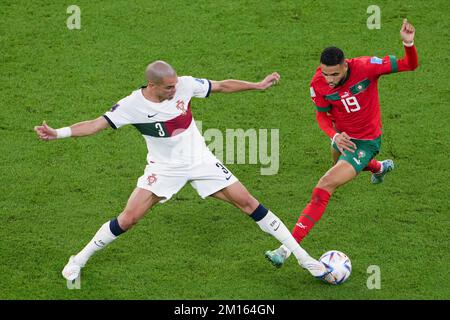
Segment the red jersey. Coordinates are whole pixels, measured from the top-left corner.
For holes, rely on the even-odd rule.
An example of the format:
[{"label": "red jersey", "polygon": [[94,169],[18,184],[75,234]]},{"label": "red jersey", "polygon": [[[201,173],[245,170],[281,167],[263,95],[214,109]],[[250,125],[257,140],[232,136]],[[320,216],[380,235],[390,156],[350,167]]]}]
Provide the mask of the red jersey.
[{"label": "red jersey", "polygon": [[[339,132],[346,132],[352,139],[369,140],[375,139],[382,134],[382,126],[378,90],[378,80],[381,75],[402,71],[413,70],[417,67],[417,54],[414,46],[410,47],[405,47],[406,55],[404,59],[397,60],[393,55],[382,58],[374,57],[362,57],[345,60],[348,64],[348,71],[347,80],[342,84],[336,87],[332,88],[328,85],[319,66],[316,71],[311,83],[311,97],[316,107],[318,112],[327,112],[334,123],[335,129]],[[337,132],[333,129],[324,130],[322,123],[318,122],[322,129],[331,137]]]}]

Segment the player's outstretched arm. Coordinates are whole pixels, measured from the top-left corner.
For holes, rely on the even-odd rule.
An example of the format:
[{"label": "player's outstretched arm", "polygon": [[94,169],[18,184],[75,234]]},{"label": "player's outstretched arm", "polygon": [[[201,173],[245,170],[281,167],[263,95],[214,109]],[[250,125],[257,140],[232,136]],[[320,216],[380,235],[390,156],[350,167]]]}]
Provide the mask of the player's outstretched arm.
[{"label": "player's outstretched arm", "polygon": [[45,120],[42,125],[33,127],[35,132],[36,132],[40,139],[45,141],[52,140],[69,137],[78,137],[91,135],[96,133],[110,126],[109,125],[106,119],[102,116],[98,118],[93,120],[91,120],[77,123],[71,126],[58,129],[54,129],[47,125]]},{"label": "player's outstretched arm", "polygon": [[405,49],[405,57],[397,61],[398,69],[399,72],[415,70],[418,66],[418,58],[417,51],[414,45],[415,29],[413,25],[407,21],[405,17],[400,31],[400,35],[402,39]]},{"label": "player's outstretched arm", "polygon": [[230,93],[243,91],[250,90],[263,90],[267,89],[277,83],[280,79],[280,75],[276,72],[275,72],[265,77],[262,81],[256,83],[239,80],[233,80],[211,81],[211,92],[217,92]]},{"label": "player's outstretched arm", "polygon": [[414,44],[415,29],[413,25],[406,20],[408,19],[404,19],[400,31],[400,35],[403,42],[405,52],[405,56],[398,60],[394,55],[384,56],[382,63],[377,57],[373,57],[367,67],[368,72],[375,76],[378,76],[400,72],[409,71],[415,70],[418,66],[418,56],[416,48]]}]

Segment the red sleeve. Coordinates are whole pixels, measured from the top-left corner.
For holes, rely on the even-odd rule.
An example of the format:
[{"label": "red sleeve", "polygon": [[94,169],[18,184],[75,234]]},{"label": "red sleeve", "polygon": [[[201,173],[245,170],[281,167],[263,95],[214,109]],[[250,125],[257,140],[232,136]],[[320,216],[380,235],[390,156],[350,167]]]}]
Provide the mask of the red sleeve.
[{"label": "red sleeve", "polygon": [[311,98],[318,112],[323,112],[325,113],[331,110],[331,106],[329,102],[325,100],[323,96],[322,96],[315,90],[313,85],[311,83],[310,92]]},{"label": "red sleeve", "polygon": [[408,46],[404,46],[405,50],[405,57],[401,59],[397,60],[398,70],[398,72],[409,71],[415,70],[418,66],[418,56],[417,51],[414,45],[413,45],[409,47]]},{"label": "red sleeve", "polygon": [[367,69],[370,74],[374,76],[378,76],[382,75],[406,71],[411,71],[417,68],[418,64],[418,58],[417,51],[414,45],[409,47],[404,46],[405,50],[405,55],[402,59],[398,59],[393,55],[386,56],[381,59],[377,57],[372,57],[367,60]]},{"label": "red sleeve", "polygon": [[322,112],[318,111],[316,113],[316,119],[320,128],[332,139],[337,132],[334,128],[333,123],[331,119],[326,112]]}]

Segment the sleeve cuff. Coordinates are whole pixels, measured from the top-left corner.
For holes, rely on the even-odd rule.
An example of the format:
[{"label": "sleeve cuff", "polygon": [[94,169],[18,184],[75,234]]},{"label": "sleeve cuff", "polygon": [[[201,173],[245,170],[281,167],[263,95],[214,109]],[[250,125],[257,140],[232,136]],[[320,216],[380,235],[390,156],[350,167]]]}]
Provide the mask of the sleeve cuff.
[{"label": "sleeve cuff", "polygon": [[205,98],[209,97],[209,96],[211,92],[212,85],[210,80],[207,79],[209,86],[207,93],[205,97]]},{"label": "sleeve cuff", "polygon": [[102,116],[106,119],[109,124],[113,129],[117,129],[116,125],[105,115]]},{"label": "sleeve cuff", "polygon": [[316,106],[317,111],[320,112],[329,112],[331,109],[331,105],[324,107],[322,107]]},{"label": "sleeve cuff", "polygon": [[410,43],[412,44],[406,44],[404,41],[403,44],[405,47],[410,47],[414,46],[414,42]]}]

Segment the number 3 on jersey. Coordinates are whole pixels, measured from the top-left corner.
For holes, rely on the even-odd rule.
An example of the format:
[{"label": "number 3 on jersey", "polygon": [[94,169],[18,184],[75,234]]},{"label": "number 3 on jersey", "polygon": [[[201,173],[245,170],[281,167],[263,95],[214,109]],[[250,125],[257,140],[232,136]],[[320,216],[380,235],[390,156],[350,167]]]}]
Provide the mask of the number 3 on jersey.
[{"label": "number 3 on jersey", "polygon": [[161,123],[155,123],[155,127],[158,131],[159,136],[161,137],[165,136],[165,133]]},{"label": "number 3 on jersey", "polygon": [[349,97],[342,99],[341,100],[347,112],[348,113],[352,112],[356,112],[360,110],[361,108],[356,98],[357,97],[350,96],[352,97]]}]

